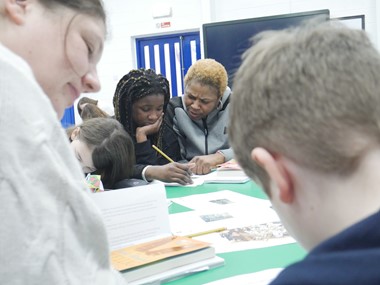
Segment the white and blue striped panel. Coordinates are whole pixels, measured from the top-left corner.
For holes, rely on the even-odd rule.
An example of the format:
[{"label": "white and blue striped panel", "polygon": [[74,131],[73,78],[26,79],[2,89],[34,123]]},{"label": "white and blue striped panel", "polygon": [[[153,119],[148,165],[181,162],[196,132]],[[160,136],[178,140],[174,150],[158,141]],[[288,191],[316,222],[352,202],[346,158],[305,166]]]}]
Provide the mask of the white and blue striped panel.
[{"label": "white and blue striped panel", "polygon": [[173,35],[162,37],[139,39],[136,42],[137,48],[138,68],[142,67],[156,69],[154,70],[158,73],[164,74],[170,83],[172,96],[183,95],[183,78],[191,64],[200,58],[199,33],[190,33],[183,35]]}]

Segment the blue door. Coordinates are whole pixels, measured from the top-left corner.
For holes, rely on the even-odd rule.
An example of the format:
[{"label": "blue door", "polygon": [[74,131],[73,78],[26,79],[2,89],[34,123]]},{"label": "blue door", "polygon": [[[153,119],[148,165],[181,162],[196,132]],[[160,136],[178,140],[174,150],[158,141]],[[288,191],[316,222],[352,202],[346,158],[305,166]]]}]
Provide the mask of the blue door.
[{"label": "blue door", "polygon": [[171,93],[172,97],[178,96],[183,94],[183,79],[189,67],[197,60],[201,58],[199,32],[192,32],[188,33],[144,38],[136,39],[137,63],[138,68],[149,68],[153,69],[158,73],[165,75],[171,86]]}]

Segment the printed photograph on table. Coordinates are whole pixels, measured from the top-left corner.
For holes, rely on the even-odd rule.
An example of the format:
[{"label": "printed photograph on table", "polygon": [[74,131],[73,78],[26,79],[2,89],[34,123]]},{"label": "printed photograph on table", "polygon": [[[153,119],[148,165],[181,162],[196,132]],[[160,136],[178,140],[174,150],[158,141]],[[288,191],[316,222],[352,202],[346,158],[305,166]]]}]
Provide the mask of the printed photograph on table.
[{"label": "printed photograph on table", "polygon": [[223,190],[218,192],[192,195],[180,198],[172,199],[175,203],[183,205],[193,210],[193,211],[174,214],[170,215],[170,226],[173,233],[177,235],[187,235],[197,232],[199,232],[223,227],[227,229],[220,232],[215,232],[197,237],[197,239],[214,244],[217,253],[267,247],[295,242],[295,240],[287,233],[278,216],[271,206],[270,201],[256,198],[248,196],[227,190]]},{"label": "printed photograph on table", "polygon": [[261,224],[253,225],[246,227],[236,228],[228,230],[220,234],[221,237],[226,239],[231,242],[259,241],[267,241],[271,239],[278,239],[282,238],[289,237],[289,235],[284,227],[281,222],[270,222]]},{"label": "printed photograph on table", "polygon": [[253,197],[245,195],[228,190],[219,190],[221,191],[211,193],[191,195],[183,197],[177,198],[172,199],[173,202],[194,210],[207,210],[216,209],[220,212],[220,209],[228,207],[228,208],[245,206],[249,207],[253,205],[261,207],[270,208],[271,204],[268,200]]},{"label": "printed photograph on table", "polygon": [[231,218],[233,218],[233,216],[231,214],[227,213],[214,213],[216,214],[204,215],[199,216],[206,222],[211,222],[223,220]]},{"label": "printed photograph on table", "polygon": [[227,199],[217,199],[215,200],[210,200],[211,203],[213,203],[221,205],[229,204],[233,203],[233,202]]}]

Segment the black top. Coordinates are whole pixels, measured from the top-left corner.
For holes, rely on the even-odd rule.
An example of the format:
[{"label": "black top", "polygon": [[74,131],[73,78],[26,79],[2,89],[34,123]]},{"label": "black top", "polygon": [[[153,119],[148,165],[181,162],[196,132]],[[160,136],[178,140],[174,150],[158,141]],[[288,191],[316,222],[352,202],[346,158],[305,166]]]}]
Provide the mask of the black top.
[{"label": "black top", "polygon": [[[133,177],[135,178],[142,179],[142,172],[144,168],[148,165],[164,165],[170,162],[151,147],[153,144],[149,135],[147,141],[141,143],[137,143],[135,137],[134,137],[136,160],[136,164],[134,170]],[[176,133],[173,130],[169,123],[164,121],[163,123],[162,138],[162,145],[160,149],[168,156],[175,161],[180,161],[182,160],[180,152],[180,149]]]}]

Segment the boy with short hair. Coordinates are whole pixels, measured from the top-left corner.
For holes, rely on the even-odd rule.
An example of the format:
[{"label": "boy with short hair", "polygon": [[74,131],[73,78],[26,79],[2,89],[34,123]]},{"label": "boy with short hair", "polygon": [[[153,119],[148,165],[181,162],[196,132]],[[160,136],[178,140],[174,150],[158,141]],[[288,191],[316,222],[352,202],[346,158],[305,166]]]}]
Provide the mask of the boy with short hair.
[{"label": "boy with short hair", "polygon": [[305,259],[285,269],[271,284],[380,284],[380,226],[380,55],[363,31],[353,30],[330,23],[319,24],[311,23],[301,27],[278,31],[265,32],[256,37],[255,44],[243,55],[243,62],[235,77],[229,131],[230,141],[237,159],[247,174],[261,184],[286,228],[309,253]]}]

